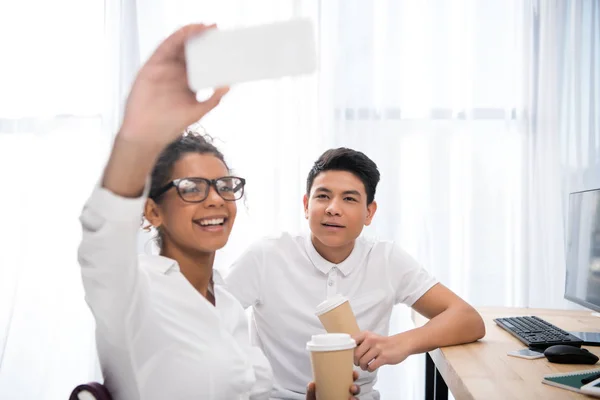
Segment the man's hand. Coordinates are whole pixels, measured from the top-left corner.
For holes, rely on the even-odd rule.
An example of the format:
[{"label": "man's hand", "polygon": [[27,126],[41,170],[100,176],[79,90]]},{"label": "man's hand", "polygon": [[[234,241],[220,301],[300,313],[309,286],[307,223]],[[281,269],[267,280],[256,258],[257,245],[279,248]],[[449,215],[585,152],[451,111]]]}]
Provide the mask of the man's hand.
[{"label": "man's hand", "polygon": [[354,354],[354,361],[355,365],[366,371],[373,372],[383,365],[390,364],[397,364],[405,360],[411,353],[410,348],[407,343],[403,342],[400,335],[388,337],[378,335],[368,331],[364,331],[352,336],[357,344]]},{"label": "man's hand", "polygon": [[[314,382],[310,382],[307,388],[306,400],[316,400],[316,386]],[[352,384],[350,388],[349,393],[350,397],[348,398],[351,400],[356,400],[358,399],[353,396],[360,393],[360,389],[356,384]],[[357,380],[359,375],[357,371],[353,371],[353,381]]]},{"label": "man's hand", "polygon": [[138,73],[127,100],[123,124],[121,132],[129,140],[136,141],[140,139],[144,142],[152,142],[158,145],[165,145],[176,139],[184,130],[189,125],[199,120],[216,106],[227,92],[229,88],[218,88],[208,100],[201,102],[196,101],[196,94],[190,90],[188,85],[184,50],[186,41],[191,38],[215,27],[198,24],[183,27],[164,40],[141,68]]}]

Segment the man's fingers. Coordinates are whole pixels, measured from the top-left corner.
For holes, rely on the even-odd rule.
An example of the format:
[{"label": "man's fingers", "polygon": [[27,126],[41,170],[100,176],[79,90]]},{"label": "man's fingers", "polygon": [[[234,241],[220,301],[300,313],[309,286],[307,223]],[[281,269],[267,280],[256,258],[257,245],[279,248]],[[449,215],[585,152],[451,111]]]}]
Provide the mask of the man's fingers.
[{"label": "man's fingers", "polygon": [[353,381],[356,381],[357,380],[359,376],[359,372],[355,370],[353,370]]},{"label": "man's fingers", "polygon": [[354,353],[354,365],[359,366],[360,361],[364,355],[369,349],[368,344],[364,343],[359,346],[356,347]]},{"label": "man's fingers", "polygon": [[370,350],[361,357],[359,361],[359,365],[361,369],[366,371],[368,367],[368,364],[372,361],[378,356],[380,352],[379,350],[375,348],[371,348]]},{"label": "man's fingers", "polygon": [[357,346],[361,344],[364,340],[366,336],[366,332],[363,331],[356,334],[352,335],[352,337],[356,342]]},{"label": "man's fingers", "polygon": [[316,387],[314,382],[312,382],[308,384],[307,389],[306,400],[316,400]]},{"label": "man's fingers", "polygon": [[384,363],[382,359],[380,358],[375,358],[375,360],[368,365],[367,369],[369,372],[373,372],[383,365]]},{"label": "man's fingers", "polygon": [[368,346],[367,345],[363,343],[366,338],[368,332],[364,331],[359,332],[359,333],[352,335],[352,337],[356,342],[357,347],[355,348],[354,355],[354,364],[358,366],[359,361],[363,354],[368,350]]}]

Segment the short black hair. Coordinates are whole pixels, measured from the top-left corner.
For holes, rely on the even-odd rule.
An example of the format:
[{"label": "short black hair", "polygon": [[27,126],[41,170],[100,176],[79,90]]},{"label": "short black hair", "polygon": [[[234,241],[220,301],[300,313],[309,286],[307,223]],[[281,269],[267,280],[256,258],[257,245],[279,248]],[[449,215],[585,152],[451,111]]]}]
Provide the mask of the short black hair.
[{"label": "short black hair", "polygon": [[329,149],[322,154],[314,164],[307,177],[306,189],[307,195],[309,195],[315,178],[319,173],[330,170],[345,171],[352,173],[363,182],[367,196],[367,205],[371,204],[374,200],[376,189],[380,179],[380,174],[376,164],[362,152],[347,148],[341,147],[342,148]]}]

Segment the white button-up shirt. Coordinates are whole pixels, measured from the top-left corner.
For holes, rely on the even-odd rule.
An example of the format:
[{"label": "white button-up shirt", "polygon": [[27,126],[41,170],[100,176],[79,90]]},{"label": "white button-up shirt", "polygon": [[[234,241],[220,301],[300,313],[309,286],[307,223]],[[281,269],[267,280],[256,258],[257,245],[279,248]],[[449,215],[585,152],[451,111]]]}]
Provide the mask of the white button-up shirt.
[{"label": "white button-up shirt", "polygon": [[103,188],[97,188],[85,206],[81,218],[84,236],[78,252],[87,302],[96,320],[96,341],[105,383],[115,400],[236,399],[267,399],[272,387],[272,371],[261,350],[250,345],[247,318],[238,301],[223,288],[217,270],[213,276],[216,307],[196,290],[182,274],[175,260],[159,256],[137,256],[136,242],[146,195],[135,199],[122,198]]},{"label": "white button-up shirt", "polygon": [[[239,299],[244,307],[253,306],[253,322],[251,326],[252,341],[261,347],[272,365],[275,379],[272,398],[303,400],[307,382],[313,380],[309,356],[305,348],[312,335],[326,332],[315,314],[318,304],[337,293],[348,297],[361,329],[387,336],[392,309],[395,304],[402,303],[409,307],[438,282],[411,257],[392,242],[372,241],[362,238],[357,239],[354,249],[347,259],[337,265],[329,262],[319,255],[312,244],[309,236],[284,234],[275,238],[268,238],[257,242],[236,261],[225,278],[228,290]],[[377,374],[363,371],[358,368],[360,376],[357,382],[361,387],[360,399],[379,399],[379,393],[373,389]]]}]

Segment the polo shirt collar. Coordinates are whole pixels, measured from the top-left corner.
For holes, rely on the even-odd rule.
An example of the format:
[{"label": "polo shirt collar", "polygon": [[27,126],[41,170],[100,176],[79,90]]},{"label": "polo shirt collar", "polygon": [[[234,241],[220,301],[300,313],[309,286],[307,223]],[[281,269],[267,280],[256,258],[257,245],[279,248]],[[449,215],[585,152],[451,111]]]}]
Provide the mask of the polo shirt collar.
[{"label": "polo shirt collar", "polygon": [[357,239],[351,253],[345,260],[338,264],[331,263],[322,257],[317,251],[312,242],[311,235],[309,232],[305,237],[305,246],[309,259],[316,268],[324,274],[327,275],[332,268],[336,267],[345,276],[349,275],[355,267],[363,261],[364,257],[364,252],[360,241]]}]

